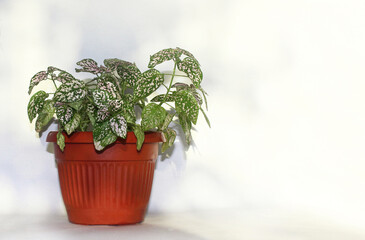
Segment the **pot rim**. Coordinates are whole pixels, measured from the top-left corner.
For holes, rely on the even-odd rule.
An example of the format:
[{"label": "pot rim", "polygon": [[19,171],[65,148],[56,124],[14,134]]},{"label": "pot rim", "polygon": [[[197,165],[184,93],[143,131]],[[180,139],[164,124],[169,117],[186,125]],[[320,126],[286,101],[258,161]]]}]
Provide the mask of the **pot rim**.
[{"label": "pot rim", "polygon": [[[87,131],[83,132],[75,132],[68,136],[65,132],[61,132],[65,137],[65,143],[88,143],[93,144],[93,133],[90,131]],[[144,133],[145,135],[144,143],[145,143],[167,142],[166,141],[165,137],[162,132],[155,132],[149,131]],[[129,131],[125,139],[118,137],[115,143],[116,144],[134,144],[138,141],[134,133]],[[57,137],[58,131],[50,131],[46,139],[46,142],[57,142]]]}]

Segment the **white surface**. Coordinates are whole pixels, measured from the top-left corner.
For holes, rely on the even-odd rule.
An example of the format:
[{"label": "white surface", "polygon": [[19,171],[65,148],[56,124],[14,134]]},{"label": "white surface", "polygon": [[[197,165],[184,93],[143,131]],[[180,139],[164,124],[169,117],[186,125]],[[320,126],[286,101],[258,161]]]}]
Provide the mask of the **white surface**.
[{"label": "white surface", "polygon": [[[171,158],[157,165],[150,207],[151,212],[166,214],[177,211],[186,212],[238,207],[256,204],[287,208],[313,216],[319,216],[341,226],[365,229],[365,106],[365,0],[227,0],[223,1],[201,0],[174,1],[156,0],[131,1],[93,0],[84,1],[64,0],[0,0],[0,214],[50,214],[62,212],[62,204],[53,157],[44,141],[45,133],[39,139],[26,115],[28,83],[33,74],[52,65],[74,73],[75,61],[89,57],[101,62],[105,58],[116,57],[135,62],[142,70],[146,70],[149,56],[162,48],[179,46],[192,52],[202,65],[204,75],[203,86],[209,93],[209,115],[213,129],[208,128],[201,116],[194,137],[196,146],[183,155],[181,145],[177,144]],[[40,84],[52,91],[52,84]],[[158,69],[163,70],[172,66],[168,64]]]},{"label": "white surface", "polygon": [[77,225],[67,222],[66,216],[56,215],[30,215],[4,216],[0,217],[1,224],[0,229],[0,238],[8,240],[36,239],[41,240],[65,239],[106,240],[110,239],[159,240],[221,240],[225,239],[234,240],[254,240],[258,239],[271,240],[322,240],[326,239],[337,240],[342,240],[346,239],[357,240],[365,239],[365,231],[360,232],[342,227],[324,219],[319,219],[315,217],[293,212],[280,211],[271,209],[251,210],[246,210],[203,212],[190,212],[170,214],[147,215],[144,223],[135,225],[121,226],[89,226]]}]

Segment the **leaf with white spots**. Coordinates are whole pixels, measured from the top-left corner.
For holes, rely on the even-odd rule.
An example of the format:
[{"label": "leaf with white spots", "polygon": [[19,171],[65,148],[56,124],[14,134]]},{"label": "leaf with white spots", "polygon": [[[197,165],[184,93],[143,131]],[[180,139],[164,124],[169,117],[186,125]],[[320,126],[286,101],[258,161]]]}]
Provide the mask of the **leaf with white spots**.
[{"label": "leaf with white spots", "polygon": [[167,128],[163,133],[165,137],[166,141],[162,144],[161,151],[163,153],[170,147],[172,146],[176,138],[176,131],[170,128]]},{"label": "leaf with white spots", "polygon": [[108,117],[109,119],[110,114],[109,110],[107,106],[101,106],[101,107],[97,109],[95,118],[96,122],[102,122],[106,120]]},{"label": "leaf with white spots", "polygon": [[68,135],[69,135],[76,130],[79,126],[81,121],[81,117],[79,113],[75,113],[72,118],[71,121],[68,122],[64,127],[65,130]]},{"label": "leaf with white spots", "polygon": [[100,107],[105,106],[107,106],[111,98],[110,94],[107,91],[99,89],[97,89],[92,92],[92,94],[93,100],[96,105]]},{"label": "leaf with white spots", "polygon": [[74,81],[75,79],[71,74],[65,71],[64,71],[60,70],[62,71],[55,77],[55,80],[59,81],[63,83]]},{"label": "leaf with white spots", "polygon": [[82,99],[86,96],[87,92],[85,88],[85,83],[81,81],[77,80],[74,80],[70,82],[66,82],[60,85],[58,89],[56,91],[53,99],[57,102],[68,103],[74,102],[78,101]]},{"label": "leaf with white spots", "polygon": [[178,115],[179,121],[180,124],[183,130],[185,136],[185,140],[188,145],[190,145],[192,138],[191,133],[191,129],[192,125],[191,122],[185,114],[182,113]]},{"label": "leaf with white spots", "polygon": [[59,131],[57,135],[57,144],[60,148],[62,152],[63,151],[65,146],[65,138],[61,131]]},{"label": "leaf with white spots", "polygon": [[162,63],[163,62],[173,59],[180,56],[181,54],[179,56],[179,52],[172,48],[167,48],[169,49],[164,49],[150,56],[150,61],[148,65],[149,68],[153,68],[157,65]]},{"label": "leaf with white spots", "polygon": [[92,59],[88,58],[86,59],[84,59],[76,63],[79,66],[83,68],[79,69],[75,69],[77,73],[78,72],[87,72],[95,74],[103,72],[105,70],[101,67],[98,67],[98,66],[97,62]]},{"label": "leaf with white spots", "polygon": [[201,70],[198,62],[194,59],[190,57],[186,57],[185,59],[177,63],[177,66],[179,70],[187,74],[187,75],[192,81],[194,85],[198,88],[199,88],[203,77],[203,74]]},{"label": "leaf with white spots", "polygon": [[74,109],[73,109],[69,106],[65,105],[61,105],[61,106],[56,107],[56,115],[58,119],[59,120],[61,125],[64,126],[69,122],[70,122],[74,114]]},{"label": "leaf with white spots", "polygon": [[108,121],[101,123],[96,123],[94,126],[93,135],[94,145],[96,150],[100,151],[110,144],[114,143],[116,141],[117,137],[113,132],[111,129]]},{"label": "leaf with white spots", "polygon": [[[172,94],[168,94],[167,97],[166,94],[161,94],[159,95],[158,95],[151,99],[151,102],[172,102],[176,99],[174,99],[174,95]],[[165,99],[165,95],[166,97]]]},{"label": "leaf with white spots", "polygon": [[42,109],[46,98],[50,95],[43,91],[39,91],[33,95],[30,100],[28,104],[27,111],[28,109],[28,116],[31,123],[33,120],[36,116]]},{"label": "leaf with white spots", "polygon": [[198,116],[199,110],[199,105],[194,96],[192,93],[186,90],[183,90],[176,93],[175,96],[176,101],[175,102],[176,112],[178,113],[182,113],[186,115],[190,121],[196,124]]},{"label": "leaf with white spots", "polygon": [[28,92],[29,95],[34,87],[35,86],[39,84],[39,82],[40,82],[47,79],[47,72],[45,71],[41,71],[37,73],[31,78],[31,79]]},{"label": "leaf with white spots", "polygon": [[86,113],[92,125],[94,126],[96,122],[95,113],[96,108],[95,107],[93,104],[89,103],[88,102],[86,109]]},{"label": "leaf with white spots", "polygon": [[109,93],[110,98],[115,99],[119,97],[119,94],[117,88],[114,83],[113,83],[109,81],[100,81],[99,83],[98,81],[97,88],[100,88],[98,89],[103,90]]},{"label": "leaf with white spots", "polygon": [[134,100],[137,101],[142,99],[148,96],[155,91],[163,84],[164,80],[163,76],[161,74],[158,70],[154,69],[150,69],[145,72],[142,75],[138,82],[134,87]]},{"label": "leaf with white spots", "polygon": [[119,67],[124,67],[124,68],[134,64],[129,62],[115,58],[110,58],[112,59],[106,59],[104,60],[104,64],[109,70],[113,71],[117,69]]},{"label": "leaf with white spots", "polygon": [[136,85],[138,81],[141,77],[142,73],[141,72],[135,64],[131,64],[129,65],[121,65],[117,67],[117,72],[121,79],[127,83],[127,87],[128,86],[133,88]]},{"label": "leaf with white spots", "polygon": [[162,125],[165,119],[167,114],[166,110],[162,107],[154,103],[148,103],[150,104],[146,105],[142,111],[142,119],[141,124],[144,131],[148,130],[153,129]]},{"label": "leaf with white spots", "polygon": [[110,126],[113,132],[118,136],[122,138],[125,138],[127,134],[127,123],[124,117],[120,115],[115,115],[117,116],[112,117],[109,122],[110,122]]},{"label": "leaf with white spots", "polygon": [[35,130],[38,132],[40,132],[44,126],[46,126],[50,121],[52,119],[55,112],[54,102],[51,100],[46,100],[42,109],[38,116],[37,121],[36,119]]},{"label": "leaf with white spots", "polygon": [[135,126],[134,124],[133,131],[137,139],[137,144],[136,142],[137,148],[137,150],[140,151],[142,146],[144,142],[145,137],[144,132],[141,126],[142,125],[137,124]]},{"label": "leaf with white spots", "polygon": [[182,49],[178,47],[177,46],[176,51],[180,53],[180,55],[183,54],[193,59],[199,64],[197,60],[189,51]]},{"label": "leaf with white spots", "polygon": [[162,131],[166,129],[167,129],[167,128],[173,119],[175,115],[176,114],[168,113],[165,118],[163,123],[160,128]]}]

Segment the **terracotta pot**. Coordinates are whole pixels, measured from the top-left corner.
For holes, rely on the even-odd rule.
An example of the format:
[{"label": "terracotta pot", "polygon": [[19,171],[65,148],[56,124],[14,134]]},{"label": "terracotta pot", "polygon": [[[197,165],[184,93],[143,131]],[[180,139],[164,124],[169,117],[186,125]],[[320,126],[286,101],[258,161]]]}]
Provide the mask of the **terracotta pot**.
[{"label": "terracotta pot", "polygon": [[68,137],[65,133],[65,148],[63,153],[56,143],[57,139],[57,132],[50,132],[47,137],[47,142],[54,142],[55,157],[58,169],[61,192],[68,216],[69,221],[73,223],[90,225],[101,224],[115,225],[139,223],[143,221],[147,208],[151,191],[156,160],[158,155],[158,143],[164,141],[163,134],[156,132],[145,132],[145,141],[140,152],[136,151],[136,138],[133,132],[128,132],[126,139],[118,139],[117,142],[109,146],[100,152],[95,150],[93,142],[92,132],[77,132]]}]

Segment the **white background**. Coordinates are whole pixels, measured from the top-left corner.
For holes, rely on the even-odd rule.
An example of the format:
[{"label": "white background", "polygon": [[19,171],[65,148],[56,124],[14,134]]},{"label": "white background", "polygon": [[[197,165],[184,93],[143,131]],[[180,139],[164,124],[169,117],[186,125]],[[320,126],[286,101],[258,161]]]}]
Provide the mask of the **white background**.
[{"label": "white background", "polygon": [[[74,73],[75,63],[82,58],[92,58],[101,63],[104,58],[116,57],[135,62],[140,69],[146,70],[150,55],[164,48],[177,46],[191,51],[201,63],[204,74],[202,85],[209,94],[209,115],[212,125],[211,129],[207,127],[201,115],[194,133],[195,146],[184,153],[181,143],[177,142],[171,158],[158,162],[150,205],[150,213],[168,213],[188,211],[235,209],[245,215],[246,209],[267,207],[296,212],[336,224],[352,231],[363,231],[365,220],[365,29],[365,2],[360,0],[276,1],[261,0],[255,1],[232,0],[218,1],[53,1],[45,0],[19,1],[1,0],[0,8],[0,214],[33,214],[64,213],[53,157],[45,140],[46,132],[40,137],[34,132],[34,124],[29,124],[26,109],[29,98],[27,92],[30,79],[37,71],[45,70],[50,64]],[[52,85],[39,85],[48,88]]]}]

